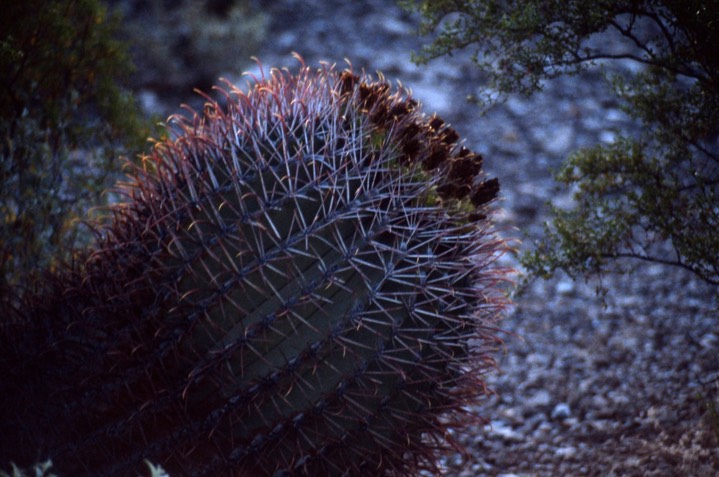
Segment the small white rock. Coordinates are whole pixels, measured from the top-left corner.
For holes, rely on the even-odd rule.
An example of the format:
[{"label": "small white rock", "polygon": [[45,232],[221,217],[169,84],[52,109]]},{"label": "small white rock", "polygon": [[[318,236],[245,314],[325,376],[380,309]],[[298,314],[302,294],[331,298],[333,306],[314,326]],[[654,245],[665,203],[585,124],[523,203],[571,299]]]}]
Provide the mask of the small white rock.
[{"label": "small white rock", "polygon": [[565,447],[561,447],[556,449],[555,451],[555,455],[560,456],[558,457],[566,458],[574,456],[576,454],[577,450],[575,447],[571,446],[567,446]]},{"label": "small white rock", "polygon": [[550,415],[552,419],[561,420],[569,418],[571,415],[571,410],[568,404],[564,403],[560,403],[555,406]]},{"label": "small white rock", "polygon": [[558,294],[563,295],[567,295],[573,292],[574,288],[574,283],[571,279],[567,278],[558,282],[555,289]]},{"label": "small white rock", "polygon": [[531,408],[540,407],[545,407],[550,405],[552,401],[552,397],[550,392],[546,390],[543,389],[539,390],[532,396],[526,401],[526,405]]},{"label": "small white rock", "polygon": [[524,436],[502,421],[491,421],[490,433],[499,437],[508,442],[519,442],[524,440]]}]

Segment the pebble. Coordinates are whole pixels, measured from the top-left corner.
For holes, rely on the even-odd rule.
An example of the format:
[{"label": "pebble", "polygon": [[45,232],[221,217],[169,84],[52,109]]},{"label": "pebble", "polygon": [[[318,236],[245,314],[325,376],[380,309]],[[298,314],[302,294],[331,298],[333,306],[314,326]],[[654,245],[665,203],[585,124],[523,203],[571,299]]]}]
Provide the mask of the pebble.
[{"label": "pebble", "polygon": [[575,287],[574,281],[570,279],[566,278],[559,281],[555,288],[557,293],[561,295],[569,295],[574,291]]},{"label": "pebble", "polygon": [[617,138],[617,134],[613,131],[605,130],[599,132],[599,139],[602,143],[607,144],[611,144],[615,143]]},{"label": "pebble", "polygon": [[571,446],[568,446],[564,447],[557,448],[554,453],[559,457],[564,458],[568,458],[572,457],[577,454],[577,450],[575,447]]},{"label": "pebble", "polygon": [[495,435],[499,437],[503,440],[509,442],[519,442],[524,440],[525,436],[515,430],[504,422],[496,420],[498,421],[492,421],[489,428],[489,432],[491,435]]},{"label": "pebble", "polygon": [[703,348],[710,349],[716,349],[719,342],[719,338],[717,334],[711,333],[707,333],[700,338],[700,343]]},{"label": "pebble", "polygon": [[540,389],[531,396],[531,397],[526,400],[525,405],[529,408],[542,408],[550,406],[552,402],[552,396],[550,392],[544,389]]},{"label": "pebble", "polygon": [[553,409],[550,415],[551,418],[555,420],[563,420],[569,418],[571,415],[571,411],[569,405],[566,403],[558,403]]}]

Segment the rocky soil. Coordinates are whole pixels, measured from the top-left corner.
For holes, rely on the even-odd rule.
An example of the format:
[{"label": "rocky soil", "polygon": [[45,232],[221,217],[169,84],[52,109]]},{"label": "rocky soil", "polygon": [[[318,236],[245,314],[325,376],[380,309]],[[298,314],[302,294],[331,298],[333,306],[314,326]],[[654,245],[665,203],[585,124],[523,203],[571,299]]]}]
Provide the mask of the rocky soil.
[{"label": "rocky soil", "polygon": [[[518,289],[504,322],[506,349],[498,358],[498,371],[487,378],[495,394],[474,410],[489,422],[460,438],[470,452],[445,461],[447,476],[719,476],[719,326],[717,290],[677,269],[644,264],[628,276],[607,276],[601,284],[610,291],[604,301],[595,294],[596,283],[575,282],[564,276],[530,282]],[[482,79],[465,52],[419,67],[410,62],[410,53],[423,43],[415,31],[419,20],[388,1],[267,0],[248,2],[251,11],[263,13],[265,40],[236,51],[228,47],[216,74],[239,82],[241,70],[259,71],[248,57],[257,56],[265,66],[297,67],[291,53],[296,50],[310,66],[325,61],[343,66],[347,57],[356,70],[379,71],[411,88],[427,112],[436,111],[460,132],[469,147],[484,154],[487,173],[500,179],[503,189],[496,217],[501,233],[516,240],[519,254],[541,235],[549,199],[571,206],[571,195],[556,188],[550,174],[572,150],[614,140],[619,131],[637,129],[606,89],[599,69],[546,83],[544,91],[529,99],[513,97],[484,116],[466,98],[478,94]],[[176,110],[175,105],[193,100],[173,90],[173,95],[156,83],[138,83],[146,108],[161,114]],[[519,268],[515,255],[503,257],[501,264]]]}]

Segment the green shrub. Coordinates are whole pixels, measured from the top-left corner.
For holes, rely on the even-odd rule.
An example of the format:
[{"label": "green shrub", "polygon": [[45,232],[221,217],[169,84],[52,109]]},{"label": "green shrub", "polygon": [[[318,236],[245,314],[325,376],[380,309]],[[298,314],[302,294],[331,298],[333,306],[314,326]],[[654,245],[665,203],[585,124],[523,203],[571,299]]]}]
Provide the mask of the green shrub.
[{"label": "green shrub", "polygon": [[[621,257],[685,267],[710,284],[719,284],[719,148],[719,60],[715,50],[719,40],[719,1],[609,0],[587,2],[583,0],[485,0],[476,2],[434,1],[403,1],[404,5],[424,14],[423,32],[439,30],[437,38],[415,57],[421,63],[465,47],[473,50],[475,63],[487,76],[490,88],[503,94],[531,94],[541,88],[542,81],[562,75],[572,75],[598,62],[631,61],[644,65],[639,73],[608,74],[612,87],[628,113],[643,124],[643,134],[637,138],[626,136],[609,145],[602,145],[573,153],[557,175],[560,182],[575,190],[576,207],[569,210],[554,209],[554,219],[548,224],[545,237],[522,260],[529,270],[545,277],[560,269],[574,276],[599,274],[607,270],[621,270]],[[590,37],[611,31],[625,40],[621,51],[610,51],[602,40],[589,42]]]},{"label": "green shrub", "polygon": [[90,235],[74,226],[73,220],[86,215],[89,206],[102,204],[101,192],[116,180],[119,168],[118,153],[135,155],[150,132],[149,123],[139,115],[132,98],[118,83],[130,69],[124,45],[115,39],[116,24],[97,0],[77,0],[65,1],[29,0],[20,2],[6,2],[0,22],[0,165],[0,290],[12,285],[25,286],[32,282],[32,272],[70,258],[73,245],[87,241]]}]

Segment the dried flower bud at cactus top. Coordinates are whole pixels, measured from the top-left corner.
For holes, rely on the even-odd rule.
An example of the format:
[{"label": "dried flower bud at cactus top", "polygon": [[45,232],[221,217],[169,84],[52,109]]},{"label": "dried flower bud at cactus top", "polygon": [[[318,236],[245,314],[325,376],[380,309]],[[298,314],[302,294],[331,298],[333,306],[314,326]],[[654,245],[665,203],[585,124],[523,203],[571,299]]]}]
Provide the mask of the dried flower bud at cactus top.
[{"label": "dried flower bud at cactus top", "polygon": [[504,247],[485,220],[486,204],[498,193],[497,181],[483,179],[481,157],[458,144],[458,135],[436,116],[425,117],[404,90],[393,92],[388,83],[326,67],[316,70],[303,66],[297,74],[274,70],[254,83],[246,93],[230,85],[224,106],[209,100],[201,114],[173,120],[180,132],[175,139],[159,142],[123,189],[126,202],[114,208],[114,219],[82,268],[66,277],[58,328],[72,348],[62,353],[53,398],[63,402],[40,448],[67,475],[127,475],[141,471],[144,458],[159,464],[174,475],[413,475],[418,469],[435,467],[437,455],[448,448],[448,428],[460,430],[473,421],[465,406],[487,393],[480,376],[493,365],[491,355],[498,341],[494,333],[503,295],[497,285],[503,275],[491,264]]}]

